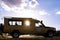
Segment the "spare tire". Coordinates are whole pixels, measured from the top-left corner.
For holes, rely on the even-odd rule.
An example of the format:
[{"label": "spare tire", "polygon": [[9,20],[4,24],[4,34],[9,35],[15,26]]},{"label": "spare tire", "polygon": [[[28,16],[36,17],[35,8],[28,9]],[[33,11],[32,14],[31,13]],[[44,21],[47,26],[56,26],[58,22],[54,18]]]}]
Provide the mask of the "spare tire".
[{"label": "spare tire", "polygon": [[4,26],[1,22],[0,27],[0,31],[2,31],[3,33]]}]

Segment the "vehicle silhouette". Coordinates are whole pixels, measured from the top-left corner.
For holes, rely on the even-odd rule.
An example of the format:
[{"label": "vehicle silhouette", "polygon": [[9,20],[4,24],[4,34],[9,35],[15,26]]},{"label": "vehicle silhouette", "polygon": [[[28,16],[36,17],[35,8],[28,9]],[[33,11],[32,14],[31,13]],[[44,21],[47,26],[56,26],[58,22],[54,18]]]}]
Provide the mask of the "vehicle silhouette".
[{"label": "vehicle silhouette", "polygon": [[[56,29],[57,28],[49,27],[45,26],[42,21],[37,20],[32,18],[21,18],[14,17],[10,18],[4,18],[4,22],[3,29],[2,29],[4,33],[9,33],[13,38],[17,38],[21,35],[29,34],[32,35],[41,35],[45,37],[53,37],[55,35]],[[2,27],[1,25],[0,29]]]}]

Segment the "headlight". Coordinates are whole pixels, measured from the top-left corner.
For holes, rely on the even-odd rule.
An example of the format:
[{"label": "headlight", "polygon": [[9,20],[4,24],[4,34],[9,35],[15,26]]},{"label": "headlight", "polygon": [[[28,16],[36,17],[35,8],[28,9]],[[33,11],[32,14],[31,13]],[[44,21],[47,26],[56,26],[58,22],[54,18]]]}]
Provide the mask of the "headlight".
[{"label": "headlight", "polygon": [[30,21],[28,20],[26,20],[25,23],[26,26],[30,26]]}]

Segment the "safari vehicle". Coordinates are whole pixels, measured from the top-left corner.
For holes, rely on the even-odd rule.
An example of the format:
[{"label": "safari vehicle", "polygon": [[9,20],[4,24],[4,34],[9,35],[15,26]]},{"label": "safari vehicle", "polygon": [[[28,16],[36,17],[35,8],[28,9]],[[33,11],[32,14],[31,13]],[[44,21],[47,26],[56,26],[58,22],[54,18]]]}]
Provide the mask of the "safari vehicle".
[{"label": "safari vehicle", "polygon": [[32,35],[42,35],[46,37],[51,37],[55,35],[56,29],[52,27],[48,27],[43,24],[43,22],[35,19],[29,18],[19,18],[13,17],[11,18],[4,18],[4,27],[3,32],[5,33],[9,33],[13,38],[17,38],[21,35],[29,34]]}]

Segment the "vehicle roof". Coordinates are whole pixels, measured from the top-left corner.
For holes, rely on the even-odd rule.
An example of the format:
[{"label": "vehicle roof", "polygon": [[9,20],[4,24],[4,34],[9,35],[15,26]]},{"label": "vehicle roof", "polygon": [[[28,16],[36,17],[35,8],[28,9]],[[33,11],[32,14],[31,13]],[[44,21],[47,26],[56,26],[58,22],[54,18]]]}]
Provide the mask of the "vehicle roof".
[{"label": "vehicle roof", "polygon": [[27,19],[36,21],[37,22],[41,22],[38,20],[33,18],[29,18],[25,17],[27,18],[23,17],[25,18],[21,17],[5,17],[5,19],[17,20],[21,19],[22,20]]}]

